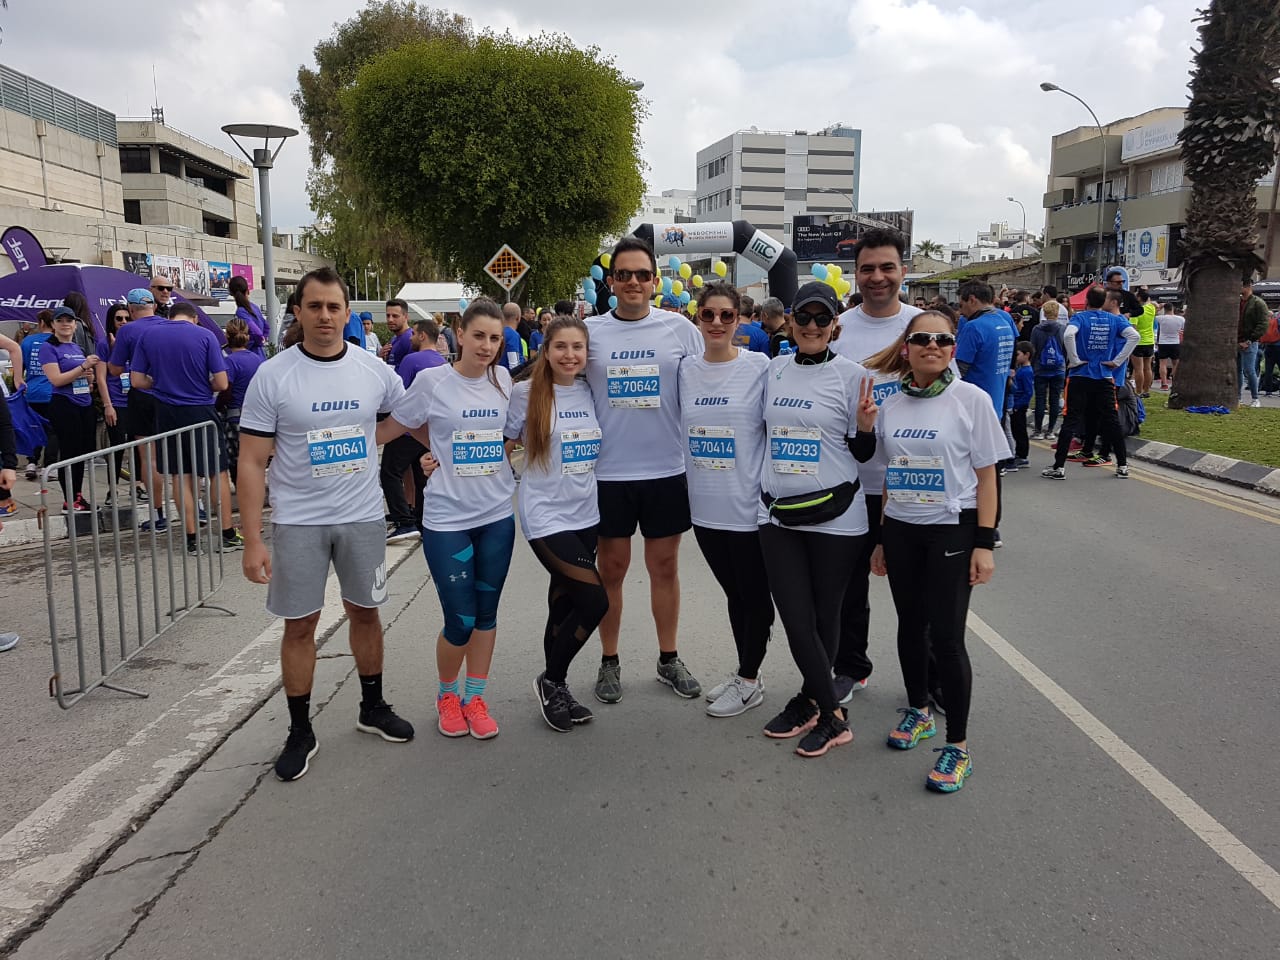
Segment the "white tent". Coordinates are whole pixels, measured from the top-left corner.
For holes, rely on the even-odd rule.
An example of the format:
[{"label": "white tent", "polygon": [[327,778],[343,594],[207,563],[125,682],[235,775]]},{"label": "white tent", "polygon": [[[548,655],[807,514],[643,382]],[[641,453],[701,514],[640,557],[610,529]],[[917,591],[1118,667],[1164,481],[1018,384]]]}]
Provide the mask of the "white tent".
[{"label": "white tent", "polygon": [[464,299],[472,299],[479,294],[460,283],[418,282],[404,284],[396,294],[397,298],[405,300],[409,305],[411,310],[422,316],[428,314],[459,313],[459,300]]}]

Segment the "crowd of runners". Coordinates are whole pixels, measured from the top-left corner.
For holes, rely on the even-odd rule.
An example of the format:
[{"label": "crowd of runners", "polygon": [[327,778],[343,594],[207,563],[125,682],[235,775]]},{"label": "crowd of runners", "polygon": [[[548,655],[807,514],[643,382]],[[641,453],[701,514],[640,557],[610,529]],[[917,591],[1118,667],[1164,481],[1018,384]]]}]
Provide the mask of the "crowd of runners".
[{"label": "crowd of runners", "polygon": [[[710,717],[736,717],[764,703],[766,662],[777,616],[802,682],[763,727],[766,737],[796,740],[796,754],[814,758],[852,740],[848,704],[870,677],[868,577],[887,575],[898,616],[897,649],[906,692],[899,720],[886,724],[888,746],[905,751],[936,735],[935,714],[946,708],[945,742],[924,778],[931,790],[958,791],[973,769],[966,732],[972,680],[964,636],[970,590],[992,578],[999,502],[998,465],[1012,457],[1001,423],[1013,344],[980,288],[959,337],[954,316],[901,303],[903,244],[898,234],[873,229],[855,251],[861,303],[846,311],[828,284],[808,282],[789,304],[762,303],[762,314],[790,315],[786,326],[749,323],[739,291],[721,282],[700,289],[693,319],[653,306],[658,270],[653,252],[640,238],[626,237],[612,250],[608,278],[616,306],[585,320],[559,312],[542,316],[539,347],[525,364],[509,334],[520,318],[484,297],[469,304],[454,329],[453,361],[441,356],[404,379],[372,352],[343,337],[349,314],[346,287],[332,270],[304,276],[292,301],[296,344],[263,364],[247,389],[239,424],[239,495],[248,578],[268,585],[267,608],[287,622],[281,656],[291,729],[275,770],[283,781],[302,777],[319,746],[309,719],[315,632],[331,564],[340,583],[362,690],[358,729],[401,743],[415,732],[383,699],[380,605],[387,598],[386,528],[376,447],[417,453],[421,539],[443,618],[436,640],[438,732],[448,737],[493,738],[500,731],[485,698],[498,630],[500,602],[519,528],[549,578],[542,672],[529,679],[541,715],[552,730],[568,733],[594,716],[566,685],[569,667],[598,629],[602,651],[592,697],[608,706],[622,702],[626,685],[619,646],[624,583],[639,530],[657,643],[655,675],[683,699],[703,698]],[[724,595],[736,663],[726,679],[705,690],[680,656],[679,542],[689,529]],[[269,545],[261,531],[268,472],[272,513]],[[418,326],[424,343],[438,343],[441,331]],[[519,449],[524,459],[518,485],[510,457]]]}]

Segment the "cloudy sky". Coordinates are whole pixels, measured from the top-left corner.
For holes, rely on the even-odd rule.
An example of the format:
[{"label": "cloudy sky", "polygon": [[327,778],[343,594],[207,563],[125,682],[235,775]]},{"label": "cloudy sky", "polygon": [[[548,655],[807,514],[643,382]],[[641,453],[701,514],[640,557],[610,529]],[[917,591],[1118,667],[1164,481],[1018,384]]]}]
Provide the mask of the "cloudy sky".
[{"label": "cloudy sky", "polygon": [[[474,25],[526,35],[552,30],[613,55],[621,71],[644,82],[652,113],[643,131],[649,188],[694,187],[696,150],[739,128],[814,130],[838,121],[863,129],[862,209],[915,209],[916,239],[970,240],[991,221],[1021,222],[1021,212],[1004,198],[1011,194],[1026,203],[1029,228],[1040,229],[1051,134],[1089,122],[1085,108],[1063,95],[1040,92],[1039,81],[1055,81],[1090,102],[1103,122],[1185,102],[1196,0],[969,0],[803,0],[696,3],[655,0],[642,5],[558,0],[456,0],[446,8],[471,18]],[[146,116],[153,102],[152,65],[167,123],[210,143],[231,147],[220,128],[225,122],[264,121],[300,126],[290,100],[299,64],[313,65],[312,47],[359,7],[355,0],[193,0],[181,3],[130,0],[12,0],[0,13],[0,61],[126,117]],[[305,187],[307,152],[302,142],[289,143],[272,176],[274,219],[282,226],[311,222]]]}]

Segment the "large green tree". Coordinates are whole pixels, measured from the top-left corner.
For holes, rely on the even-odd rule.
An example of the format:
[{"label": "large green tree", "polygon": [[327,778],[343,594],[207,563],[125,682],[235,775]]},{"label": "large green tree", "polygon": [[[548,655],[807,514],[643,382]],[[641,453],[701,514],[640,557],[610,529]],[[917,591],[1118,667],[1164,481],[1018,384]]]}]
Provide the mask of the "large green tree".
[{"label": "large green tree", "polygon": [[381,141],[359,143],[348,138],[339,94],[353,83],[358,70],[381,55],[407,43],[433,39],[469,43],[472,35],[470,23],[463,17],[402,0],[372,0],[365,9],[335,27],[333,34],[314,47],[315,67],[301,66],[297,74],[298,88],[292,97],[310,139],[312,169],[308,181],[308,193],[317,217],[316,240],[320,252],[334,259],[345,274],[373,264],[395,280],[423,280],[444,279],[434,259],[392,213],[384,210],[371,200],[367,187],[350,161],[351,153],[380,147]]},{"label": "large green tree", "polygon": [[486,34],[465,44],[446,37],[399,46],[363,67],[341,96],[346,139],[369,145],[349,158],[383,214],[402,222],[439,261],[464,280],[497,296],[501,290],[483,273],[483,266],[503,243],[508,243],[532,265],[517,294],[525,302],[544,302],[568,295],[595,257],[601,236],[622,232],[644,193],[638,139],[645,106],[610,61],[593,48],[580,51],[565,37],[545,34],[528,40]]},{"label": "large green tree", "polygon": [[1184,167],[1193,187],[1183,238],[1185,256],[1183,274],[1188,290],[1188,320],[1184,341],[1187,347],[1170,398],[1170,406],[1211,405],[1234,407],[1237,401],[1236,351],[1240,287],[1243,276],[1265,266],[1257,254],[1259,223],[1256,205],[1257,181],[1274,163],[1280,126],[1280,91],[1274,83],[1280,74],[1280,5],[1272,0],[1216,0],[1198,15],[1200,44],[1190,85],[1191,97],[1181,138]]}]

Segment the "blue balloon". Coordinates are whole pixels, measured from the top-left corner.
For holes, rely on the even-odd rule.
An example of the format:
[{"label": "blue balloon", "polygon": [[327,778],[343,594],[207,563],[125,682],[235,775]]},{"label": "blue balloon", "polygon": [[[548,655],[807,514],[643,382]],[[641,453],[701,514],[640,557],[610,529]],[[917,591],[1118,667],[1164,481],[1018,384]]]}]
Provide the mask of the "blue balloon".
[{"label": "blue balloon", "polygon": [[596,280],[602,280],[604,277],[604,272],[602,267],[598,264],[593,264],[590,269],[590,276]]},{"label": "blue balloon", "polygon": [[818,263],[814,263],[811,269],[811,275],[821,281],[825,281],[828,275],[828,271],[825,265]]},{"label": "blue balloon", "polygon": [[458,302],[459,311],[464,313],[467,308],[469,301],[465,298],[460,298]]},{"label": "blue balloon", "polygon": [[672,279],[668,277],[664,277],[662,280],[662,290],[664,294],[668,294],[672,292],[673,283]]},{"label": "blue balloon", "polygon": [[594,306],[597,301],[597,296],[594,289],[587,289],[584,294],[584,298],[586,302]]},{"label": "blue balloon", "polygon": [[615,309],[618,304],[618,298],[615,296],[610,296],[608,303],[610,309]]},{"label": "blue balloon", "polygon": [[680,302],[682,306],[687,305],[691,300],[691,295],[686,291],[680,294]]},{"label": "blue balloon", "polygon": [[588,277],[583,280],[582,285],[584,292],[589,292],[595,289],[595,284],[592,278]]},{"label": "blue balloon", "polygon": [[679,257],[675,255],[671,255],[668,260],[668,266],[673,271],[678,271],[681,264]]}]

